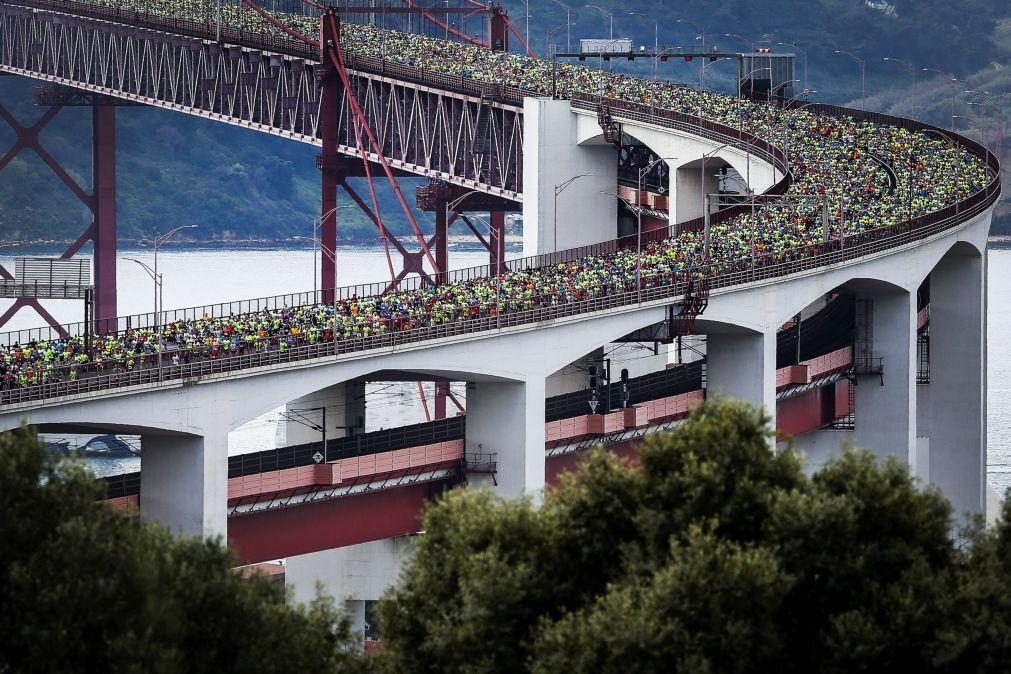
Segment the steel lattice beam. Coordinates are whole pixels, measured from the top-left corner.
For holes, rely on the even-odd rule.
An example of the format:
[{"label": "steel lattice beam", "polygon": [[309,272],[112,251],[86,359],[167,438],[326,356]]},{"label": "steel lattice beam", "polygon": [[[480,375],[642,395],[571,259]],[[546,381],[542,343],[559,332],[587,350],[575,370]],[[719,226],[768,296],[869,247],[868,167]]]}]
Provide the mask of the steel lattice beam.
[{"label": "steel lattice beam", "polygon": [[[315,145],[322,145],[322,67],[305,44],[298,55],[236,46],[152,30],[145,30],[93,18],[0,4],[0,71],[32,77],[108,96],[192,114]],[[393,65],[380,63],[378,72],[370,72],[350,57],[346,65],[350,83],[341,97],[336,118],[338,153],[379,162],[379,153],[372,146],[359,147],[350,100],[356,99],[390,169],[424,177],[437,177],[447,182],[515,201],[522,200],[522,110],[519,106],[399,80]],[[472,152],[481,106],[486,108],[489,139],[487,152]],[[44,0],[21,0],[26,3],[46,7]]]}]

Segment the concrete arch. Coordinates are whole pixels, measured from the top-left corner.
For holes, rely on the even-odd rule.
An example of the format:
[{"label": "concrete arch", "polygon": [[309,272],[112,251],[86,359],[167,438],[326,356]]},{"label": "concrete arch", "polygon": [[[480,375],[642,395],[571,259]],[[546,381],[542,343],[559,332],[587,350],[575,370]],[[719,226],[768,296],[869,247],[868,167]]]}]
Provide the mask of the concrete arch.
[{"label": "concrete arch", "polygon": [[911,289],[886,278],[861,275],[857,272],[851,277],[828,289],[818,288],[814,295],[787,291],[783,293],[784,297],[783,307],[777,315],[776,328],[780,327],[822,297],[828,294],[838,292],[882,294],[903,293],[915,292],[915,288]]}]

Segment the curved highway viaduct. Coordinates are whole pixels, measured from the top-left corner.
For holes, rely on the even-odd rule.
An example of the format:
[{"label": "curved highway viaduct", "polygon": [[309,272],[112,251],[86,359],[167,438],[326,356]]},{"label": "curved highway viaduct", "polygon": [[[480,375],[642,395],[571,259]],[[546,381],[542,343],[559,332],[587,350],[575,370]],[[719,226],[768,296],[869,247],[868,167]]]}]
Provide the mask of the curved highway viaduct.
[{"label": "curved highway viaduct", "polygon": [[[959,513],[982,512],[985,492],[986,238],[999,182],[989,194],[955,215],[806,261],[716,279],[705,313],[693,329],[706,337],[707,391],[752,402],[775,414],[776,331],[796,314],[831,291],[853,292],[865,309],[857,318],[857,329],[872,338],[858,357],[855,444],[906,462],[919,477],[941,487]],[[498,453],[498,488],[504,495],[538,494],[544,485],[544,402],[547,379],[567,365],[632,332],[658,324],[683,297],[671,292],[529,323],[300,361],[13,404],[0,408],[0,431],[28,422],[49,429],[138,433],[143,439],[141,514],[183,534],[224,535],[226,526],[228,432],[270,410],[348,382],[390,376],[437,377],[469,382],[466,449]],[[222,48],[198,37],[4,5],[0,5],[0,70],[70,85],[316,143],[319,133],[311,56],[239,46]],[[498,117],[498,168],[489,172],[469,162],[450,135],[430,136],[411,147],[391,145],[397,128],[384,130],[390,160],[398,169],[435,177],[524,203],[525,254],[540,255],[615,239],[616,148],[606,143],[593,110],[578,102],[526,97],[492,103]],[[709,133],[618,111],[614,115],[621,128],[668,162],[675,181],[669,206],[671,222],[700,216],[703,193],[713,190],[702,167],[731,166],[760,193],[784,177],[769,152]],[[400,82],[395,75],[364,73],[377,120],[400,88],[424,93],[413,98],[412,109],[430,103],[465,130],[475,125],[484,96],[477,90],[462,93],[451,86]],[[917,288],[930,278],[931,383],[916,386]],[[134,64],[148,75],[136,77],[99,59],[74,61],[71,49],[79,44],[101,44],[107,53],[150,55]],[[797,439],[814,466],[839,450],[835,439],[816,433]],[[556,232],[557,186],[578,174],[589,174],[564,193]],[[346,134],[342,152],[362,155]]]}]

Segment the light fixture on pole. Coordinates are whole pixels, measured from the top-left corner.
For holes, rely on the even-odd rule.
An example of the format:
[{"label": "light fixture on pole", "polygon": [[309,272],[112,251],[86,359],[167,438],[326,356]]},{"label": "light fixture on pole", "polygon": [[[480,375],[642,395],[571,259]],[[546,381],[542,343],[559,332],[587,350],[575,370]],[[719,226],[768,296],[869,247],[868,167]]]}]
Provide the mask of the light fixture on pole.
[{"label": "light fixture on pole", "polygon": [[596,5],[587,4],[585,7],[599,11],[609,19],[609,39],[612,40],[614,39],[613,32],[613,14],[609,12],[601,7]]},{"label": "light fixture on pole", "polygon": [[525,9],[525,36],[526,46],[529,54],[530,50],[530,11],[529,0],[520,0],[523,2]]},{"label": "light fixture on pole", "polygon": [[549,30],[546,35],[546,47],[552,55],[555,51],[552,46],[551,39],[555,33],[559,31],[564,28],[568,28],[570,24],[562,24],[553,29]]},{"label": "light fixture on pole", "polygon": [[[337,211],[350,208],[355,208],[354,204],[337,205],[319,217],[313,220],[313,238],[320,237],[319,231],[324,220]],[[313,283],[314,299],[314,303],[316,300],[316,294],[318,293],[317,272],[318,266],[316,262],[316,247],[314,243],[313,250],[313,269],[314,279]],[[298,240],[301,237],[293,237]]]},{"label": "light fixture on pole", "polygon": [[768,102],[770,105],[773,96],[777,90],[790,85],[794,83],[799,83],[802,81],[798,79],[792,79],[780,83],[770,88],[768,95]]},{"label": "light fixture on pole", "polygon": [[338,286],[337,279],[337,258],[336,251],[328,248],[316,237],[307,237],[297,236],[293,239],[301,241],[312,241],[314,245],[314,249],[318,245],[322,254],[327,254],[333,263],[334,272],[333,281],[332,305],[333,313],[332,340],[334,344],[336,356],[337,328],[337,301],[338,295],[337,290]]},{"label": "light fixture on pole", "polygon": [[175,228],[163,235],[156,235],[154,239],[153,252],[153,256],[154,260],[153,264],[152,277],[155,283],[154,288],[154,301],[155,305],[154,330],[158,340],[156,347],[157,355],[157,365],[159,372],[159,377],[161,377],[162,355],[161,351],[162,337],[160,327],[160,319],[162,308],[159,303],[160,291],[158,267],[158,252],[159,248],[170,240],[174,235],[183,230],[196,228],[198,225],[183,225]]},{"label": "light fixture on pole", "polygon": [[[707,62],[703,59],[703,64],[700,69],[700,89],[705,91],[704,82],[704,74],[706,69],[722,61],[737,60],[732,57],[720,57]],[[701,101],[700,103],[700,109],[701,111]],[[700,111],[699,116],[702,116]]]},{"label": "light fixture on pole", "polygon": [[657,68],[657,64],[656,55],[659,50],[658,35],[658,30],[659,22],[650,15],[641,12],[629,11],[629,15],[637,16],[653,23],[654,27],[654,44],[653,75],[653,79],[656,80]]},{"label": "light fixture on pole", "polygon": [[916,115],[916,69],[908,63],[902,60],[885,56],[882,60],[896,63],[907,69],[911,73],[912,79],[911,112],[911,118],[915,119]]},{"label": "light fixture on pole", "polygon": [[985,140],[985,102],[991,98],[991,94],[983,90],[966,90],[965,93],[971,95],[976,95],[980,97],[980,101],[978,103],[974,102],[969,102],[968,105],[976,105],[980,106],[980,118],[979,122],[980,132],[980,144],[986,146],[987,144]]},{"label": "light fixture on pole", "polygon": [[747,45],[749,52],[754,53],[755,51],[753,43],[744,37],[738,34],[732,33],[724,33],[724,36],[727,37],[735,38],[743,42]]},{"label": "light fixture on pole", "polygon": [[950,130],[954,130],[954,121],[956,102],[958,79],[952,76],[947,74],[940,70],[935,68],[922,68],[922,72],[932,72],[936,73],[942,77],[944,82],[951,88],[951,121]]},{"label": "light fixture on pole", "polygon": [[150,265],[138,259],[130,257],[124,257],[125,260],[134,262],[140,266],[149,276],[154,282],[157,289],[158,296],[155,305],[155,313],[158,313],[158,306],[163,304],[163,274],[156,274]]},{"label": "light fixture on pole", "polygon": [[777,46],[788,46],[801,54],[804,59],[804,67],[803,84],[804,88],[808,88],[808,56],[806,51],[802,49],[794,42],[777,42]]},{"label": "light fixture on pole", "polygon": [[[705,29],[699,24],[686,19],[677,19],[675,23],[688,25],[694,28],[697,32],[696,39],[701,41],[701,51],[705,53]],[[701,65],[700,68],[700,87],[703,91],[705,90],[704,81],[704,76],[705,60],[700,58]]]},{"label": "light fixture on pole", "polygon": [[[641,267],[642,249],[641,245],[642,229],[642,212],[641,203],[637,203],[636,214],[637,212],[637,246],[636,277],[637,293],[639,293],[641,302]],[[641,202],[641,196],[643,189],[643,184],[645,175],[661,162],[673,162],[677,160],[677,157],[662,157],[653,160],[638,171],[638,175],[637,194],[636,198],[637,202]],[[670,174],[668,170],[668,180]]]},{"label": "light fixture on pole", "polygon": [[859,65],[861,74],[861,111],[866,111],[866,102],[865,98],[866,94],[866,61],[858,57],[849,51],[843,50],[835,50],[834,53],[847,56],[857,63]]},{"label": "light fixture on pole", "polygon": [[581,178],[593,176],[593,172],[574,176],[559,184],[554,185],[553,223],[553,252],[557,253],[558,246],[557,235],[557,229],[558,223],[557,214],[558,198],[561,193],[577,180]]},{"label": "light fixture on pole", "polygon": [[571,20],[571,8],[558,0],[553,0],[551,1],[563,8],[566,14],[566,20],[565,24],[567,28],[566,33],[566,51],[571,54],[571,33],[570,29],[572,25]]},{"label": "light fixture on pole", "polygon": [[729,144],[724,144],[706,153],[703,153],[701,157],[701,173],[700,180],[702,199],[701,205],[703,218],[704,216],[705,218],[707,209],[706,196],[706,177],[705,166],[707,159],[717,154],[721,151],[729,146]]}]

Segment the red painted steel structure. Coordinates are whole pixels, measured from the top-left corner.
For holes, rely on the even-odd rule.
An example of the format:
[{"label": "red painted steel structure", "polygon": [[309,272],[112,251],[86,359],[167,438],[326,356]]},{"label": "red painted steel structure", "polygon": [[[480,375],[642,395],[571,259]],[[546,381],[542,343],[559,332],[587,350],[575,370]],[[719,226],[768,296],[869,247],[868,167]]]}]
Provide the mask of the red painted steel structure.
[{"label": "red painted steel structure", "polygon": [[[0,159],[0,172],[24,150],[32,149],[39,157],[92,213],[93,223],[62,253],[61,258],[68,259],[76,255],[87,241],[92,241],[94,256],[94,318],[98,326],[101,319],[117,317],[116,282],[116,174],[115,110],[118,103],[110,97],[86,94],[69,90],[48,90],[36,99],[50,106],[35,123],[29,126],[21,125],[8,110],[0,104],[0,117],[16,132],[16,142]],[[41,132],[62,108],[68,106],[90,106],[92,111],[92,193],[88,194],[84,189],[41,144],[39,137]],[[59,322],[34,298],[20,298],[0,316],[0,326],[5,325],[21,308],[32,307],[49,326],[59,329]],[[0,277],[13,280],[13,275],[0,264]]]},{"label": "red painted steel structure", "polygon": [[[245,563],[253,563],[416,533],[421,530],[420,517],[428,502],[455,484],[458,478],[449,478],[282,508],[267,509],[228,518],[228,544]],[[847,402],[846,389],[851,383],[842,380],[777,403],[777,429],[780,434],[797,435],[827,426],[834,420],[851,412]],[[548,486],[557,484],[562,474],[576,469],[588,454],[584,450],[546,457],[545,478]],[[641,438],[607,445],[607,450],[632,463],[637,461]]]},{"label": "red painted steel structure", "polygon": [[429,482],[293,507],[268,510],[228,519],[228,544],[239,558],[247,563],[265,561],[420,532],[420,516],[427,502],[449,487],[449,480]]}]

